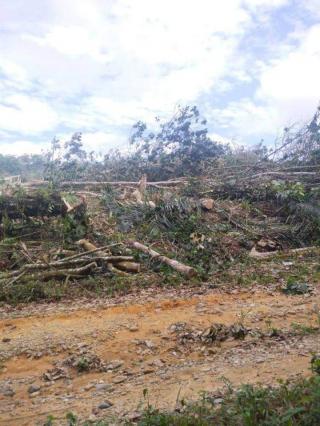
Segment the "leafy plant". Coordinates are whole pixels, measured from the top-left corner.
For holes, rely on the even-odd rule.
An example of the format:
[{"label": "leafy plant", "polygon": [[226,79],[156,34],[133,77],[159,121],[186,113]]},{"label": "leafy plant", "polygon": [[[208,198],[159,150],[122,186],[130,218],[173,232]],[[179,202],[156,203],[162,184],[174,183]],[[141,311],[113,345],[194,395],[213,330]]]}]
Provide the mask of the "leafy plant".
[{"label": "leafy plant", "polygon": [[319,425],[320,417],[320,376],[315,376],[308,379],[302,379],[292,383],[281,383],[279,387],[269,387],[246,385],[242,386],[238,391],[231,388],[217,404],[214,397],[206,395],[197,403],[184,404],[180,413],[169,413],[148,406],[142,418],[138,423],[138,426],[210,426],[214,425],[231,426],[314,426]]},{"label": "leafy plant", "polygon": [[80,357],[77,362],[76,367],[79,373],[80,372],[88,371],[90,367],[89,362],[86,357]]},{"label": "leafy plant", "polygon": [[76,426],[78,422],[78,420],[75,414],[71,412],[69,412],[66,414],[67,426]]},{"label": "leafy plant", "polygon": [[208,164],[226,152],[227,148],[210,139],[206,125],[207,121],[199,115],[200,113],[196,106],[187,106],[185,107],[179,107],[177,111],[169,121],[163,122],[158,118],[156,118],[156,129],[150,131],[145,123],[141,121],[137,122],[133,127],[133,131],[130,139],[137,149],[137,155],[146,160],[147,165],[146,173],[153,178],[163,177],[164,178],[183,176],[195,176],[200,175]]},{"label": "leafy plant", "polygon": [[320,375],[320,355],[318,354],[314,354],[311,360],[311,367],[312,371]]},{"label": "leafy plant", "polygon": [[289,277],[286,286],[281,290],[286,294],[297,295],[309,293],[312,291],[312,287],[307,283],[304,283],[296,282],[294,278]]}]

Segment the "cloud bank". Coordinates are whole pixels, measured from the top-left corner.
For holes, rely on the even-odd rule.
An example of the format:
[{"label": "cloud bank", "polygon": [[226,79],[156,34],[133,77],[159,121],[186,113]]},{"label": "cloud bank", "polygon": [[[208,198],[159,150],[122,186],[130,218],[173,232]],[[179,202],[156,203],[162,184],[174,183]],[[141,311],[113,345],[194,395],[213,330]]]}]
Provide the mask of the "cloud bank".
[{"label": "cloud bank", "polygon": [[211,133],[224,140],[231,139],[250,144],[257,142],[263,137],[270,144],[285,125],[307,119],[314,111],[320,99],[320,14],[317,0],[298,1],[292,0],[226,0],[220,3],[209,0],[134,0],[78,0],[72,3],[59,0],[0,1],[0,94],[0,153],[23,153],[40,152],[53,137],[69,135],[76,131],[84,132],[84,142],[87,149],[103,152],[126,144],[130,127],[138,120],[152,121],[155,116],[167,116],[180,104],[196,104],[209,120]]}]

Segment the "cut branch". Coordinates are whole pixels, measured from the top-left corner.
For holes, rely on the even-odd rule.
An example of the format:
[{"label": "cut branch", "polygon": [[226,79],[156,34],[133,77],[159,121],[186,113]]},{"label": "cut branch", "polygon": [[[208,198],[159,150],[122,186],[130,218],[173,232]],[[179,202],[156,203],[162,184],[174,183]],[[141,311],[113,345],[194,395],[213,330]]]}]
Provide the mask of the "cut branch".
[{"label": "cut branch", "polygon": [[188,277],[192,277],[196,275],[196,273],[195,269],[189,266],[185,265],[178,261],[173,259],[171,259],[165,256],[160,254],[154,250],[138,242],[132,241],[130,241],[129,244],[132,247],[149,255],[152,259],[157,260],[168,265],[177,271],[184,275]]},{"label": "cut branch", "polygon": [[132,256],[114,256],[106,257],[101,250],[89,241],[85,239],[81,239],[76,243],[90,252],[96,251],[100,259],[107,267],[110,272],[115,272],[121,275],[125,275],[121,272],[132,272],[136,273],[140,272],[140,264],[138,263],[132,262],[133,258]]}]

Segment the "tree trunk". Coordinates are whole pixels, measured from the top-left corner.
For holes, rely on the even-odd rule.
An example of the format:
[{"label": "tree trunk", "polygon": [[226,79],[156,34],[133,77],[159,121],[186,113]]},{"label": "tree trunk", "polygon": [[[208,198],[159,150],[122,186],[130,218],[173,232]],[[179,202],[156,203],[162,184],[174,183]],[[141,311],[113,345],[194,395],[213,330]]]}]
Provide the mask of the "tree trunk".
[{"label": "tree trunk", "polygon": [[138,242],[132,241],[129,244],[130,246],[151,256],[152,259],[155,259],[170,266],[171,267],[182,274],[188,277],[192,277],[196,275],[196,273],[195,269],[189,266],[183,264],[176,260],[168,258],[168,257],[161,255],[157,252]]}]

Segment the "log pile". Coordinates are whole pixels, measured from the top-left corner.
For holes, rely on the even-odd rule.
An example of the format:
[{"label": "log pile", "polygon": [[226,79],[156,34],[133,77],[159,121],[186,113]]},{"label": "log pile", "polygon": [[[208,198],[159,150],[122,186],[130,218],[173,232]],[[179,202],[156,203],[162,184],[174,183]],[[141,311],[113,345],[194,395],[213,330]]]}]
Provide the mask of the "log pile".
[{"label": "log pile", "polygon": [[[41,261],[35,262],[25,263],[21,268],[10,271],[0,273],[0,285],[9,286],[17,282],[38,281],[45,281],[51,279],[65,279],[74,278],[78,279],[89,275],[106,274],[116,274],[122,276],[127,276],[132,273],[139,273],[141,269],[140,263],[135,262],[133,256],[117,255],[110,255],[106,253],[112,247],[121,244],[112,244],[101,247],[97,247],[85,238],[77,242],[77,246],[86,250],[79,253],[59,259],[45,262]],[[153,259],[166,264],[175,270],[190,278],[196,275],[195,269],[162,255],[157,252],[138,242],[129,242],[128,245],[137,250],[148,254]]]},{"label": "log pile", "polygon": [[[148,254],[154,261],[166,264],[174,270],[189,278],[196,274],[194,269],[174,259],[171,259],[136,241],[119,243],[98,247],[86,238],[81,239],[74,243],[71,250],[65,250],[65,241],[61,241],[61,247],[57,246],[59,240],[55,241],[55,247],[46,252],[41,245],[46,242],[41,235],[37,248],[37,242],[21,238],[34,218],[38,218],[41,228],[51,227],[50,222],[55,228],[55,219],[51,223],[50,217],[54,218],[59,216],[68,218],[67,225],[76,221],[82,226],[82,218],[86,213],[86,196],[82,193],[73,193],[72,198],[57,192],[43,191],[32,187],[27,191],[14,189],[14,192],[2,194],[0,198],[0,228],[5,226],[1,222],[6,218],[6,227],[9,219],[15,227],[19,223],[20,234],[15,233],[13,243],[6,249],[1,243],[0,264],[0,284],[4,289],[17,283],[38,282],[44,282],[50,280],[67,280],[71,278],[77,280],[85,277],[103,275],[108,276],[117,275],[126,277],[141,272],[141,266],[129,251],[141,252]],[[150,207],[155,208],[155,204],[146,200],[146,190],[148,185],[160,185],[169,186],[182,184],[183,180],[164,182],[148,183],[144,175],[138,183],[126,182],[114,182],[116,186],[125,186],[133,184],[135,188],[132,196],[138,205],[148,203]],[[119,249],[116,254],[112,254],[111,247],[123,245],[131,255],[123,255]],[[91,182],[82,182],[74,186],[85,187]],[[106,184],[98,182],[98,186]],[[73,204],[68,200],[73,199]],[[79,201],[74,201],[73,197]]]},{"label": "log pile", "polygon": [[106,270],[119,270],[120,274],[127,265],[127,270],[131,272],[139,272],[141,266],[133,262],[133,256],[114,256],[106,254],[105,251],[110,249],[110,245],[98,248],[86,240],[80,240],[78,243],[79,246],[89,248],[89,250],[57,260],[46,262],[34,262],[24,264],[21,268],[6,272],[0,274],[0,284],[11,285],[18,281],[23,282],[33,280],[42,280],[66,278],[79,278],[91,274],[104,272]]}]

